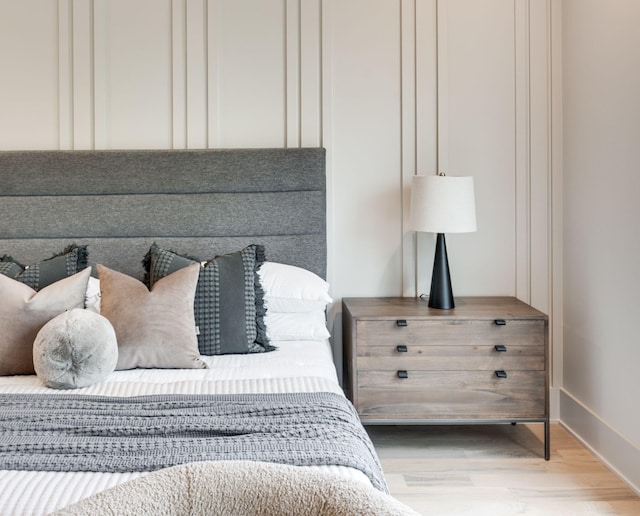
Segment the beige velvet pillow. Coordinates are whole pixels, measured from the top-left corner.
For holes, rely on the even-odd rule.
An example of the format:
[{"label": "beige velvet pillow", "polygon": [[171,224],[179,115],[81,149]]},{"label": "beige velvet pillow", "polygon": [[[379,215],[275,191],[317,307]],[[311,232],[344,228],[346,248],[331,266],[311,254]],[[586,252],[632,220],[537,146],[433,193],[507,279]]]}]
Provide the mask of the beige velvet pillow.
[{"label": "beige velvet pillow", "polygon": [[199,355],[193,305],[196,286],[199,274],[199,264],[194,264],[175,272],[157,282],[150,292],[144,284],[136,279],[101,265],[97,266],[101,288],[101,314],[109,320],[114,327],[118,344],[118,353],[117,370],[138,368],[208,368]]},{"label": "beige velvet pillow", "polygon": [[75,308],[84,308],[85,295],[91,268],[87,268],[71,276],[53,283],[37,292],[27,285],[0,274],[0,376],[35,373],[33,362],[33,344],[38,332],[47,322],[65,311]]}]

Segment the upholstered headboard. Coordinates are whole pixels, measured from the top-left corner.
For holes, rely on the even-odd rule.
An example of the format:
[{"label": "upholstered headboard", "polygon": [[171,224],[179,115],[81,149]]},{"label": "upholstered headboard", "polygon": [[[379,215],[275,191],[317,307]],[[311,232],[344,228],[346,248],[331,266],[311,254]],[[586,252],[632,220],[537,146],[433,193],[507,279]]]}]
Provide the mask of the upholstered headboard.
[{"label": "upholstered headboard", "polygon": [[155,150],[111,151],[13,151],[0,153],[0,254],[9,254],[22,263],[33,263],[49,257],[71,243],[88,244],[90,264],[100,263],[139,278],[143,275],[141,260],[154,240],[162,247],[205,259],[236,250],[254,242],[265,245],[268,260],[302,266],[324,277],[326,272],[325,150],[318,148],[296,149]]}]

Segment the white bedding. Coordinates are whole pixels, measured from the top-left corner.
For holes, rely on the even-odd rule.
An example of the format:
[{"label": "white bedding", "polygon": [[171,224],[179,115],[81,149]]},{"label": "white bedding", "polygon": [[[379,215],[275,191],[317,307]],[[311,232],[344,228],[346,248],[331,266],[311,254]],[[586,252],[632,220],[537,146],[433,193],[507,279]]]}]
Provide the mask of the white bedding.
[{"label": "white bedding", "polygon": [[[333,392],[342,394],[337,378],[329,342],[325,341],[274,341],[279,350],[264,354],[203,357],[210,369],[184,370],[145,370],[141,369],[113,372],[105,382],[72,392],[78,394],[117,396],[132,396],[154,394],[216,394],[306,392]],[[0,470],[0,514],[21,515],[46,514],[125,481],[138,477],[145,473],[67,473]],[[69,392],[47,389],[36,376],[0,377],[0,393],[47,393],[54,395]],[[367,477],[358,470],[336,466],[318,466],[318,470],[329,471],[368,483]]]}]

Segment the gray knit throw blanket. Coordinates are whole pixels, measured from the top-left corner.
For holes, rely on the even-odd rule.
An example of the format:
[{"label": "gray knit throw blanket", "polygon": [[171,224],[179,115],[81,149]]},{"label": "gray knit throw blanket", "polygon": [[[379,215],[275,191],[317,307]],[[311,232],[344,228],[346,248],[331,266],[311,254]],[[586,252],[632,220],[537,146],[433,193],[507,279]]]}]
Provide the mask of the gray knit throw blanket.
[{"label": "gray knit throw blanket", "polygon": [[110,397],[79,395],[0,394],[0,469],[19,470],[122,472],[133,471],[151,471],[188,462],[218,460],[252,460],[302,466],[319,465],[338,465],[359,469],[368,476],[374,486],[384,492],[388,491],[376,453],[350,402],[340,395],[332,393],[289,393],[282,394],[194,395],[156,395],[132,397]]}]

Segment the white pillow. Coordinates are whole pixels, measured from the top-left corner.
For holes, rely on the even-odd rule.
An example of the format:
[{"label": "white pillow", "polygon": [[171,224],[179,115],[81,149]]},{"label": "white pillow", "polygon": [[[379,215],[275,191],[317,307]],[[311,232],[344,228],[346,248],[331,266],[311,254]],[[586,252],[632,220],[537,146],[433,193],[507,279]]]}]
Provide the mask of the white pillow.
[{"label": "white pillow", "polygon": [[264,296],[265,305],[267,309],[267,312],[282,312],[287,313],[320,311],[322,312],[326,309],[327,303],[326,301],[320,301],[291,298],[284,298],[268,296]]},{"label": "white pillow", "polygon": [[329,294],[329,284],[317,275],[310,271],[299,267],[273,262],[264,262],[258,272],[264,293],[264,298],[268,309],[277,312],[305,312],[324,309],[327,305],[333,301]]},{"label": "white pillow", "polygon": [[85,308],[90,311],[99,314],[100,312],[100,303],[101,297],[100,286],[100,282],[98,278],[90,277],[87,286],[85,297]]},{"label": "white pillow", "polygon": [[327,328],[324,311],[312,311],[314,312],[282,313],[268,312],[264,318],[268,337],[271,341],[286,340],[323,340],[329,338],[330,334]]}]

